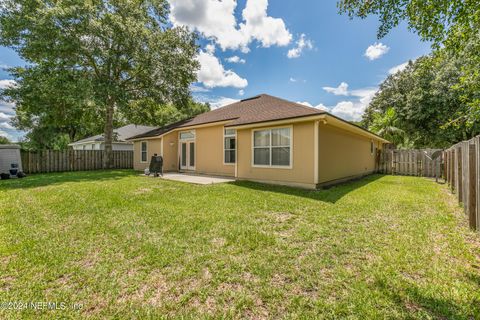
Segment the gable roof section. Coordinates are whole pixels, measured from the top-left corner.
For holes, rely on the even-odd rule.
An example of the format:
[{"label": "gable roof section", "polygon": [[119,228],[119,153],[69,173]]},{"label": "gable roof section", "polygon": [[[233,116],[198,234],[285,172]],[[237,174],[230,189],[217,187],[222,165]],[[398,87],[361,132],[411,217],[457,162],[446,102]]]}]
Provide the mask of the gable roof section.
[{"label": "gable roof section", "polygon": [[[124,126],[114,130],[114,135],[116,135],[116,138],[114,142],[124,142],[128,139],[134,136],[148,132],[156,128],[152,126],[147,126],[130,124],[125,126]],[[103,142],[104,138],[103,134],[97,135],[85,138],[69,144],[70,145],[82,144],[92,142],[90,143],[99,142]]]},{"label": "gable roof section", "polygon": [[204,113],[190,119],[184,120],[137,135],[129,138],[129,140],[135,140],[160,136],[173,130],[226,121],[225,127],[249,126],[267,122],[293,119],[312,116],[321,116],[328,120],[329,119],[337,125],[367,136],[377,138],[386,143],[390,143],[387,140],[375,134],[364,128],[319,109],[292,102],[265,94],[260,95],[238,101],[229,105]]},{"label": "gable roof section", "polygon": [[149,132],[132,137],[131,139],[135,139],[159,136],[174,129],[225,121],[232,121],[225,126],[233,126],[270,121],[296,118],[323,114],[327,112],[321,110],[299,104],[265,94],[262,94],[257,96],[242,100],[231,104],[199,115],[191,119],[178,122],[162,128],[158,128]]}]

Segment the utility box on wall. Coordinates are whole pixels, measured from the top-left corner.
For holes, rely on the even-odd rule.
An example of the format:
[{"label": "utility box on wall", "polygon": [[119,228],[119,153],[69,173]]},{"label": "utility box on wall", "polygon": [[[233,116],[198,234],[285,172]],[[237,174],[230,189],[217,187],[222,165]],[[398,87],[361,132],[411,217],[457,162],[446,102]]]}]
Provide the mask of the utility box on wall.
[{"label": "utility box on wall", "polygon": [[14,168],[19,172],[23,171],[22,165],[21,161],[20,146],[16,145],[0,145],[0,174],[2,173],[6,174],[10,174],[10,170]]}]

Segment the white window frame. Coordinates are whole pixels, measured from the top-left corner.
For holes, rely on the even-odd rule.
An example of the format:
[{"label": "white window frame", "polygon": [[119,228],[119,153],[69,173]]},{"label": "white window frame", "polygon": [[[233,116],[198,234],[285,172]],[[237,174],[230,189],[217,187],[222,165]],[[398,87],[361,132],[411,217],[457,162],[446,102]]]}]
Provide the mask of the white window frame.
[{"label": "white window frame", "polygon": [[[140,144],[140,162],[143,163],[147,163],[148,161],[148,141],[141,141]],[[145,155],[146,153],[146,159],[144,162],[142,159],[143,151],[144,153],[142,146],[144,142],[146,146]]]},{"label": "white window frame", "polygon": [[[224,126],[223,131],[223,142],[222,140],[223,148],[223,164],[226,165],[235,165],[237,161],[237,130],[235,129],[225,128]],[[235,157],[234,162],[229,163],[225,162],[225,151],[227,151],[228,150],[230,151],[233,150],[235,151]],[[227,138],[227,137],[231,138],[234,137],[235,139],[235,149],[227,149],[225,147],[225,138]],[[230,130],[234,130],[235,133],[233,135],[231,134],[225,134],[226,129]]]},{"label": "white window frame", "polygon": [[[178,138],[179,142],[178,145],[178,158],[180,163],[179,164],[180,170],[190,170],[194,171],[196,170],[197,158],[197,148],[196,135],[196,131],[194,128],[193,130],[189,130],[179,131],[178,134]],[[189,142],[193,142],[194,144],[194,166],[187,166],[187,168],[182,168],[181,161],[181,149],[182,143],[187,143],[187,149],[190,148]],[[189,132],[193,134],[193,138],[181,138],[181,134],[188,132]],[[189,157],[190,150],[188,150],[188,155]],[[187,159],[189,163],[189,161],[191,160]]]},{"label": "white window frame", "polygon": [[[196,131],[194,130],[187,130],[183,131],[179,131],[178,136],[179,141],[195,141],[196,139]],[[183,133],[190,133],[194,136],[191,138],[181,138],[181,134]]]},{"label": "white window frame", "polygon": [[[253,129],[251,131],[251,167],[262,168],[285,169],[293,169],[293,139],[294,135],[293,130],[293,125],[288,126],[268,127],[265,128]],[[290,142],[289,147],[290,153],[289,164],[288,166],[276,165],[271,165],[272,161],[272,130],[275,129],[286,129],[286,128],[290,129]],[[256,131],[270,131],[270,143],[268,147],[270,150],[269,155],[270,153],[270,165],[256,165],[254,162],[254,152],[255,148],[267,148],[264,146],[255,147],[254,142],[254,136]],[[285,146],[274,146],[277,147],[287,147]]]}]

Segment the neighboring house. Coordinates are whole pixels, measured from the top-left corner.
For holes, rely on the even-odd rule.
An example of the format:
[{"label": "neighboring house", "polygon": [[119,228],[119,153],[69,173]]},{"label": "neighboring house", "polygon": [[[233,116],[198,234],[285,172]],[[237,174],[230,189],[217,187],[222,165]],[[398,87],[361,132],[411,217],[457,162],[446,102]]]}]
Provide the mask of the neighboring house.
[{"label": "neighboring house", "polygon": [[238,179],[311,188],[322,186],[369,174],[375,171],[377,149],[381,149],[388,141],[366,130],[323,111],[264,94],[262,94],[199,115],[191,119],[179,122],[138,135],[128,140],[134,141],[134,169],[143,170],[148,167],[150,158],[155,153],[164,156],[164,170],[230,176]]},{"label": "neighboring house", "polygon": [[[126,140],[132,137],[152,130],[157,127],[130,124],[114,130],[114,141],[112,147],[114,151],[133,151],[133,142]],[[104,134],[100,134],[91,137],[85,138],[75,142],[69,144],[68,146],[72,147],[75,150],[104,150]]]}]

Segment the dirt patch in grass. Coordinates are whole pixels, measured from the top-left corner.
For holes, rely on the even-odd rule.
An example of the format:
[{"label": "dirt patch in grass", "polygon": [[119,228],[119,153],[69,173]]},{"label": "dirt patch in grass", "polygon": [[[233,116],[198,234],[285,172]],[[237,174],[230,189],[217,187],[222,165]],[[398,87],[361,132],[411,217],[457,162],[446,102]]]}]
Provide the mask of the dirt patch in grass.
[{"label": "dirt patch in grass", "polygon": [[222,237],[215,237],[217,238],[213,238],[211,242],[214,247],[219,248],[225,246],[226,242],[226,239]]},{"label": "dirt patch in grass", "polygon": [[140,188],[136,190],[132,193],[135,195],[140,195],[152,192],[153,190],[150,188]]}]

